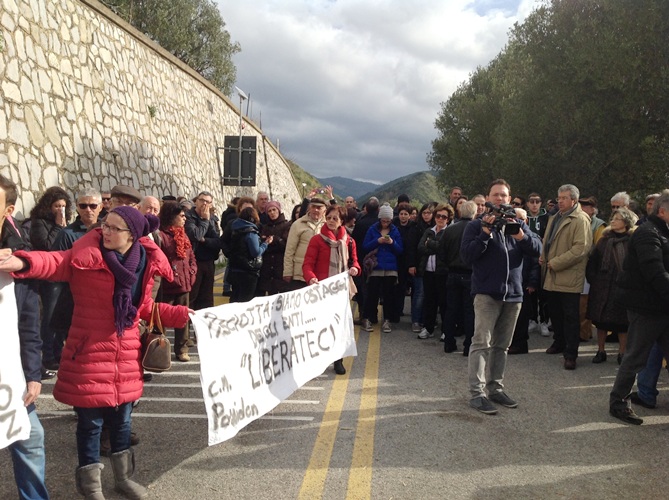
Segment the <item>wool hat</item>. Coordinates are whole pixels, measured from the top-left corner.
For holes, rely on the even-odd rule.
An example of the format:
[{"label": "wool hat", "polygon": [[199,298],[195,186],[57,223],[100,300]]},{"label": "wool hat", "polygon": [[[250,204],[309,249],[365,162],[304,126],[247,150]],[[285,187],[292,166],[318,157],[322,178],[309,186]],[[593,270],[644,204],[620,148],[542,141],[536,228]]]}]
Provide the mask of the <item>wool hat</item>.
[{"label": "wool hat", "polygon": [[136,208],[127,206],[122,206],[114,209],[110,212],[120,216],[126,223],[135,242],[140,238],[149,234],[157,229],[159,225],[159,219],[155,216],[150,214],[142,215]]},{"label": "wool hat", "polygon": [[121,185],[116,185],[111,191],[111,197],[118,196],[126,197],[132,199],[136,203],[140,203],[142,196],[138,190],[133,187],[129,186]]},{"label": "wool hat", "polygon": [[275,200],[271,200],[273,201],[269,201],[266,205],[265,210],[266,213],[270,208],[277,208],[280,214],[282,210],[280,202],[279,202]]},{"label": "wool hat", "polygon": [[381,219],[392,219],[393,217],[393,210],[388,204],[384,204],[379,210],[378,218]]}]

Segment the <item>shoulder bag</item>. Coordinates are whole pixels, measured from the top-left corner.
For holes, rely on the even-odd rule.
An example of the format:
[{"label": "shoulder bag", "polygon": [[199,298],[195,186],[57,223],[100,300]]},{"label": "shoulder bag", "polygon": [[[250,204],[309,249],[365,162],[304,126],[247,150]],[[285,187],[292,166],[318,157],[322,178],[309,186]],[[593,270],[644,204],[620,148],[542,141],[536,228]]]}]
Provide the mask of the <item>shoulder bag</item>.
[{"label": "shoulder bag", "polygon": [[142,366],[146,371],[155,372],[162,372],[171,369],[171,346],[169,341],[165,335],[163,326],[159,314],[158,303],[154,302],[150,322],[147,329],[141,336],[141,342],[142,350],[141,354]]}]

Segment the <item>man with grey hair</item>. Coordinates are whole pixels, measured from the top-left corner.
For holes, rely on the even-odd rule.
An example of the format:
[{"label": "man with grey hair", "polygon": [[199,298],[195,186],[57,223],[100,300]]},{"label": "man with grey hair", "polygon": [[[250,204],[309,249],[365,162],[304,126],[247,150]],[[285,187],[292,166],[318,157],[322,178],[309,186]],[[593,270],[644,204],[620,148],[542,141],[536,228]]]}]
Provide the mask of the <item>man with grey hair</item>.
[{"label": "man with grey hair", "polygon": [[259,217],[261,225],[268,224],[270,220],[266,212],[266,208],[267,204],[270,200],[270,197],[268,193],[263,191],[259,191],[257,195],[256,202],[256,207]]},{"label": "man with grey hair", "polygon": [[554,341],[545,353],[552,354],[564,353],[564,369],[575,370],[580,338],[580,318],[579,314],[580,296],[584,286],[587,259],[592,243],[591,219],[581,208],[578,202],[580,194],[578,188],[570,184],[559,187],[557,200],[558,212],[550,217],[543,240],[543,250],[541,259],[543,286],[546,296],[554,331]]},{"label": "man with grey hair", "polygon": [[630,203],[630,198],[629,194],[624,191],[623,192],[619,192],[613,195],[610,201],[611,203],[611,211],[624,207],[629,207]]},{"label": "man with grey hair", "polygon": [[144,215],[151,214],[157,217],[160,211],[161,206],[159,200],[152,196],[147,195],[142,198],[139,205],[139,211]]},{"label": "man with grey hair", "polygon": [[[664,190],[656,200],[647,221],[633,232],[629,242],[628,251],[623,264],[623,271],[618,282],[620,303],[626,307],[629,324],[626,351],[618,370],[609,401],[611,415],[627,423],[638,425],[644,421],[630,407],[630,398],[636,403],[642,404],[636,394],[630,394],[637,374],[646,366],[651,350],[656,342],[664,356],[669,358],[669,266],[669,190]],[[655,365],[658,373],[661,368],[661,361]],[[647,402],[643,406],[651,408],[655,405]]]}]

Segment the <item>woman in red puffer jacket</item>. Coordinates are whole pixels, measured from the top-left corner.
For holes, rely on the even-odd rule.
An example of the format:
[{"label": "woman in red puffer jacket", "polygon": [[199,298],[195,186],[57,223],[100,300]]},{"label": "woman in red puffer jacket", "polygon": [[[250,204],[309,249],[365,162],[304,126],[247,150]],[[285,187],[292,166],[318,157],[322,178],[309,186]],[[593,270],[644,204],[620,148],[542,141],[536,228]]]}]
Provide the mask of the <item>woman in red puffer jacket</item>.
[{"label": "woman in red puffer jacket", "polygon": [[[110,427],[111,459],[117,489],[129,497],[142,498],[149,492],[129,478],[134,474],[134,457],[130,445],[132,402],[140,398],[143,386],[138,323],[140,319],[150,320],[153,304],[151,293],[155,274],[171,280],[173,275],[166,257],[154,243],[145,237],[159,225],[155,216],[144,216],[133,207],[122,206],[111,210],[101,228],[93,229],[77,241],[70,250],[53,252],[17,252],[11,257],[0,251],[0,271],[13,272],[15,277],[69,282],[74,301],[74,312],[67,342],[63,351],[54,396],[57,401],[74,406],[77,416],[77,448],[80,462],[76,475],[77,490],[89,498],[101,498],[100,432],[104,421]],[[158,304],[164,326],[182,327],[187,323],[189,307]]]}]

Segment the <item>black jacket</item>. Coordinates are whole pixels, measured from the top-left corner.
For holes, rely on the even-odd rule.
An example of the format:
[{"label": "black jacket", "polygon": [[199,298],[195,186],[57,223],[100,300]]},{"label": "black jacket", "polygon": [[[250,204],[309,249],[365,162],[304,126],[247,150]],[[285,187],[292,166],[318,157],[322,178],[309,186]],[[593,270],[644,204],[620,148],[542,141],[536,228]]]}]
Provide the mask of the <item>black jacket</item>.
[{"label": "black jacket", "polygon": [[378,208],[377,210],[366,214],[356,221],[352,234],[352,238],[355,240],[358,257],[358,261],[362,263],[367,253],[364,249],[364,242],[367,232],[371,226],[378,222]]},{"label": "black jacket", "polygon": [[213,217],[208,220],[204,219],[199,216],[194,207],[186,213],[185,231],[192,244],[197,261],[213,261],[217,260],[220,252],[220,236],[217,228],[216,221]]},{"label": "black jacket", "polygon": [[632,235],[623,265],[623,271],[618,281],[619,288],[617,296],[618,303],[628,309],[641,314],[654,315],[669,315],[669,229],[664,221],[655,215],[650,215],[647,222],[637,228]]},{"label": "black jacket", "polygon": [[[23,371],[27,382],[41,382],[41,355],[42,341],[40,336],[38,282],[30,279],[26,280],[16,279],[14,286],[18,317],[18,328],[20,347],[20,353]],[[9,221],[5,219],[2,228],[1,248],[10,248],[14,251],[31,249],[26,235],[18,233]],[[27,409],[29,413],[36,408],[32,403]]]},{"label": "black jacket", "polygon": [[446,227],[443,235],[440,241],[439,252],[440,258],[446,265],[449,272],[465,274],[471,274],[472,270],[471,265],[464,262],[461,257],[460,250],[463,234],[466,226],[473,219],[460,219],[459,221]]}]

